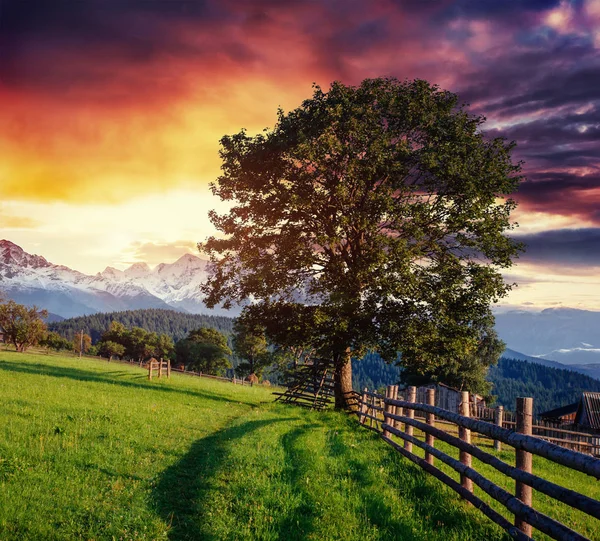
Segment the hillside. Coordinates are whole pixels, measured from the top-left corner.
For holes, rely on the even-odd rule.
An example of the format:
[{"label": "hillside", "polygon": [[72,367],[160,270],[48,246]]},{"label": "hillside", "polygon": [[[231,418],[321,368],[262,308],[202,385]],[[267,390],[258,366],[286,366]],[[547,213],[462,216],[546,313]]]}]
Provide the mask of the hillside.
[{"label": "hillside", "polygon": [[228,317],[198,314],[190,314],[172,310],[156,309],[142,309],[117,312],[101,313],[67,319],[59,322],[49,323],[49,329],[57,332],[71,340],[76,332],[83,330],[92,337],[92,342],[96,343],[104,332],[109,328],[111,321],[117,321],[129,328],[136,326],[151,332],[164,333],[169,335],[176,341],[185,337],[189,331],[201,327],[208,327],[216,329],[227,335],[231,334],[233,326],[233,319]]},{"label": "hillside", "polygon": [[[574,402],[578,399],[583,391],[600,391],[600,380],[578,372],[552,361],[535,359],[511,350],[507,350],[496,366],[490,369],[488,380],[494,384],[492,392],[497,398],[497,403],[503,405],[508,409],[513,410],[516,396],[528,396],[534,398],[535,412],[545,411]],[[396,366],[386,364],[377,354],[368,354],[364,359],[353,363],[353,384],[356,391],[365,388],[376,389],[398,382],[401,370]]]},{"label": "hillside", "polygon": [[583,391],[589,391],[600,392],[600,381],[583,374],[566,369],[560,369],[520,360],[502,357],[498,364],[490,369],[488,378],[494,385],[492,393],[497,396],[497,403],[502,405],[509,409],[514,411],[516,396],[526,396],[534,398],[534,413],[538,413],[573,403],[579,399]]},{"label": "hillside", "polygon": [[175,374],[171,380],[146,380],[142,371],[129,365],[67,357],[0,352],[0,538],[4,541],[94,539],[98,541],[124,539],[140,541],[208,539],[270,540],[285,539],[344,539],[351,541],[404,539],[442,541],[502,538],[500,531],[473,507],[463,504],[450,490],[402,457],[368,430],[360,428],[354,418],[334,411],[320,414],[273,402],[269,389],[251,388]]}]

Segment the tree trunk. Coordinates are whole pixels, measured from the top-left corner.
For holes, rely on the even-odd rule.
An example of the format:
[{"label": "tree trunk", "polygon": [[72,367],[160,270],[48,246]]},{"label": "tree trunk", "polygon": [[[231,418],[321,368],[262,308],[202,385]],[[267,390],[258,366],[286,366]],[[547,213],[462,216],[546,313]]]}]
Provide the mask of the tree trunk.
[{"label": "tree trunk", "polygon": [[351,354],[348,349],[344,354],[337,357],[335,363],[334,385],[335,403],[335,409],[350,409],[349,401],[351,397],[352,385],[352,375]]}]

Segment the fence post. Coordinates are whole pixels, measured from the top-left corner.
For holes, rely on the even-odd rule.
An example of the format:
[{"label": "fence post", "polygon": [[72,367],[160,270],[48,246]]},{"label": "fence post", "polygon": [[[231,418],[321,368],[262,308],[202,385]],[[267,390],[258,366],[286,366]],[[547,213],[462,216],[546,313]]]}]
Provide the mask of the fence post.
[{"label": "fence post", "polygon": [[[397,401],[398,397],[398,385],[393,385],[392,388],[392,399]],[[393,406],[390,412],[394,414],[395,415],[399,414],[398,413],[398,408],[397,406]],[[392,419],[391,424],[391,425],[395,427],[395,428],[399,428],[399,421],[393,420]]]},{"label": "fence post", "polygon": [[149,369],[148,378],[150,380],[152,380],[153,374],[153,364],[150,360],[148,363],[148,371]]},{"label": "fence post", "polygon": [[[404,415],[404,408],[400,406],[399,405],[396,409],[396,413],[399,417]],[[396,421],[395,424],[395,428],[402,430],[402,424],[400,421]],[[399,389],[396,395],[396,396],[396,397],[403,400],[402,396],[399,393]]]},{"label": "fence post", "polygon": [[[516,431],[521,434],[528,435],[532,435],[533,405],[533,398],[518,397],[516,404]],[[530,473],[532,472],[532,454],[526,451],[516,449],[516,467],[521,470]],[[532,506],[532,488],[522,482],[516,481],[516,490],[515,494],[517,498],[527,505]],[[515,526],[527,535],[531,537],[532,531],[531,525],[519,518],[515,516]]]},{"label": "fence post", "polygon": [[[386,400],[393,397],[393,389],[391,385],[386,387],[384,405],[384,411],[383,415],[385,424],[389,424],[390,420],[387,413],[391,413],[392,406]],[[390,433],[387,429],[383,429],[383,437],[388,438],[390,437]]]},{"label": "fence post", "polygon": [[[408,394],[407,401],[412,403],[416,402],[416,387],[411,385],[408,389]],[[413,436],[414,430],[411,425],[405,424],[405,433],[410,436]],[[404,444],[404,449],[412,453],[412,443],[405,439]],[[414,419],[414,409],[409,409],[406,413],[406,417]]]},{"label": "fence post", "polygon": [[365,419],[365,415],[367,411],[367,393],[368,389],[366,386],[363,391],[361,402],[360,410],[359,421],[360,424],[364,424]]},{"label": "fence post", "polygon": [[[496,407],[495,412],[495,424],[500,427],[504,426],[503,425],[503,406],[500,405]],[[502,447],[502,443],[498,440],[494,440],[494,449],[497,451],[501,451]]]},{"label": "fence post", "polygon": [[[460,410],[459,412],[462,417],[470,417],[470,410],[469,391],[461,391],[461,401],[459,405]],[[460,439],[467,443],[471,444],[471,431],[463,427],[459,427],[459,435]],[[471,467],[472,462],[472,458],[470,454],[461,450],[460,453],[460,462],[467,467]],[[468,490],[469,492],[473,492],[473,484],[472,480],[461,474],[461,486]]]},{"label": "fence post", "polygon": [[[426,403],[431,406],[435,406],[435,389],[427,389],[426,393]],[[427,412],[426,417],[426,423],[431,426],[435,426],[435,414]],[[433,447],[435,444],[435,439],[433,435],[426,433],[426,443]],[[434,464],[434,456],[429,453],[425,453],[425,458],[426,462],[432,465]]]},{"label": "fence post", "polygon": [[169,359],[167,359],[167,378],[170,379],[171,375],[171,360]]}]

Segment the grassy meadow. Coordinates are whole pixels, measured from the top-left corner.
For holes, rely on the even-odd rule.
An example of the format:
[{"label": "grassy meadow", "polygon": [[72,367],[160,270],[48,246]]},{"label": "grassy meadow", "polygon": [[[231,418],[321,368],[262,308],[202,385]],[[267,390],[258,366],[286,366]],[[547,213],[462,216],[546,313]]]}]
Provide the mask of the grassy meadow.
[{"label": "grassy meadow", "polygon": [[503,532],[436,480],[402,458],[373,433],[358,426],[355,419],[334,411],[321,414],[275,403],[269,389],[256,386],[252,388],[176,374],[170,379],[147,381],[145,372],[134,366],[68,357],[0,352],[0,540],[81,540],[245,540],[307,539],[322,540],[503,540]]}]

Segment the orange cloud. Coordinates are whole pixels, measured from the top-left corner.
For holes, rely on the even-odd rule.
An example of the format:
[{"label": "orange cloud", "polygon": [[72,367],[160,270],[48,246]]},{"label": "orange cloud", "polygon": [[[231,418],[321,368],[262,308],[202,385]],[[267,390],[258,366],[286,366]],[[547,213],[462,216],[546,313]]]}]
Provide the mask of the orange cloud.
[{"label": "orange cloud", "polygon": [[[28,99],[14,99],[10,107],[0,113],[0,149],[3,159],[0,169],[0,197],[8,199],[47,201],[57,200],[76,202],[115,202],[145,193],[162,192],[180,187],[205,186],[219,174],[218,140],[225,134],[236,132],[245,127],[250,131],[259,131],[274,122],[277,104],[274,99],[295,105],[310,92],[310,83],[292,88],[269,80],[247,79],[243,81],[214,81],[211,96],[179,98],[171,103],[149,106],[111,108],[104,104],[77,104],[61,103],[52,98],[33,96]],[[7,101],[7,95],[0,94],[1,101]]]},{"label": "orange cloud", "polygon": [[24,216],[0,215],[0,228],[5,229],[34,229],[40,225],[40,222],[31,218]]},{"label": "orange cloud", "polygon": [[195,242],[183,240],[168,243],[150,242],[138,242],[132,243],[130,247],[133,258],[131,262],[141,261],[147,263],[152,266],[157,264],[170,262],[180,258],[183,254],[190,253],[199,256]]}]

